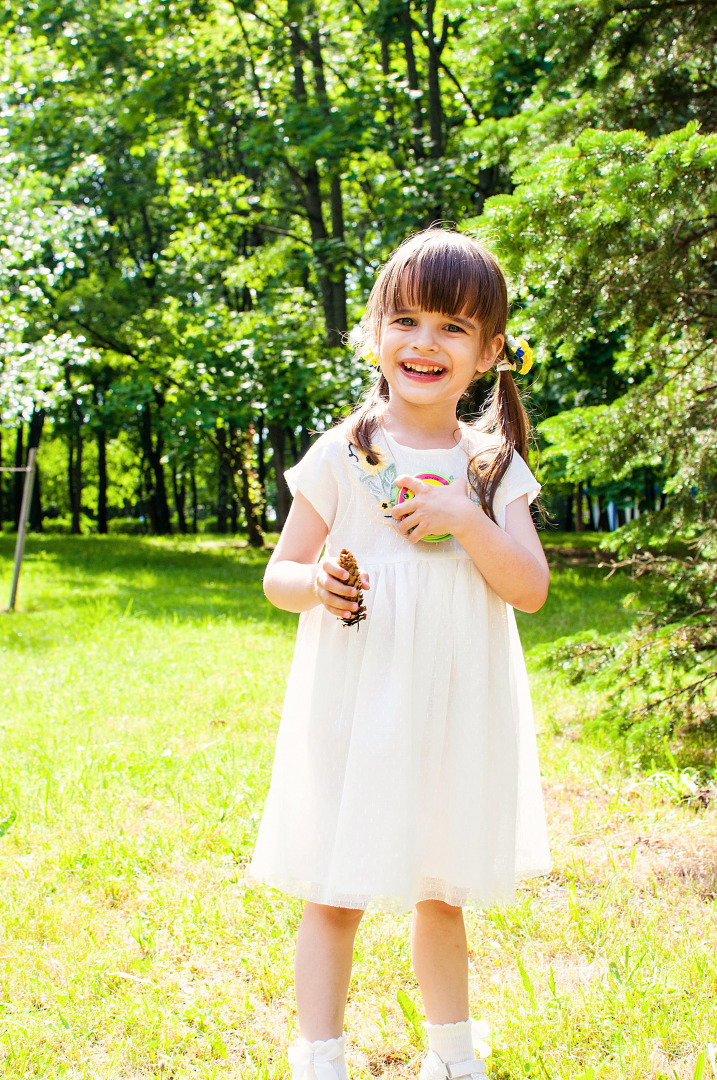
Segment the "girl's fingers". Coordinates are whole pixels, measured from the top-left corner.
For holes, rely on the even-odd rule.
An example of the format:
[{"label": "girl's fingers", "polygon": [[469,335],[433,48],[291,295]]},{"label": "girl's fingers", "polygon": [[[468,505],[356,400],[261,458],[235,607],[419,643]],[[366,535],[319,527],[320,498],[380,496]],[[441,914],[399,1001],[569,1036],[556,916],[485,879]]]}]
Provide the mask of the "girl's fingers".
[{"label": "girl's fingers", "polygon": [[398,488],[406,488],[412,491],[416,494],[430,487],[426,482],[417,477],[406,474],[397,475],[394,481],[394,485]]},{"label": "girl's fingers", "polygon": [[320,565],[316,578],[317,582],[326,592],[334,594],[339,597],[353,597],[357,594],[355,588],[348,584],[348,572],[344,570],[336,560],[327,557]]},{"label": "girl's fingers", "polygon": [[322,604],[326,609],[330,613],[338,617],[345,617],[354,613],[358,608],[358,602],[346,600],[320,587],[317,591],[319,599]]},{"label": "girl's fingers", "polygon": [[336,559],[327,556],[320,564],[320,569],[330,576],[340,581],[347,581],[349,576],[347,572]]},{"label": "girl's fingers", "polygon": [[[354,587],[348,584],[348,574],[334,558],[326,557],[318,567],[315,580],[316,595],[323,606],[332,614],[338,617],[346,617],[358,610],[357,591]],[[367,572],[361,570],[360,575],[362,589],[369,589],[369,580]]]},{"label": "girl's fingers", "polygon": [[406,517],[415,513],[417,507],[411,507],[412,500],[408,500],[393,507],[391,511],[391,516],[399,522]]},{"label": "girl's fingers", "polygon": [[348,584],[341,583],[330,577],[320,573],[317,577],[317,586],[322,593],[336,601],[352,601],[356,596],[356,589]]},{"label": "girl's fingers", "polygon": [[[342,567],[338,561],[330,557],[326,557],[320,565],[319,572],[324,571],[330,581],[330,589],[340,595],[355,595],[355,589],[345,584],[348,580],[348,572]],[[367,590],[371,587],[368,572],[360,569],[361,588]],[[334,588],[334,583],[339,586]]]}]

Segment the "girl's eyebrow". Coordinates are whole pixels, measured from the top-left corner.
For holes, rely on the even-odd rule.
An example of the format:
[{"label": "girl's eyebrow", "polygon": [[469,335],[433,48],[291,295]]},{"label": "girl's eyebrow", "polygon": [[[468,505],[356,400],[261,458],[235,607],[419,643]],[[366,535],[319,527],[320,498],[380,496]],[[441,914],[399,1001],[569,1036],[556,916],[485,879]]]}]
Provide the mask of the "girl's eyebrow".
[{"label": "girl's eyebrow", "polygon": [[[476,326],[475,322],[456,315],[445,315],[445,318],[451,322],[458,324],[468,329],[476,330]],[[405,315],[413,315],[418,313],[420,309],[401,305],[393,309],[392,314],[400,316]]]}]

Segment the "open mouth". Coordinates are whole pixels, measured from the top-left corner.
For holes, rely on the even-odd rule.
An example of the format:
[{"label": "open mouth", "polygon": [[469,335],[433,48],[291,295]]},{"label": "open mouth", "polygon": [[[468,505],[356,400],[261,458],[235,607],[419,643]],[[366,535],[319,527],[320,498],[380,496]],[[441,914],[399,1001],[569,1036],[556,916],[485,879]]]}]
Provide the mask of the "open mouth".
[{"label": "open mouth", "polygon": [[430,380],[439,378],[445,373],[445,368],[439,365],[431,364],[425,364],[414,362],[403,362],[400,366],[405,373],[413,378],[418,378],[424,380]]}]

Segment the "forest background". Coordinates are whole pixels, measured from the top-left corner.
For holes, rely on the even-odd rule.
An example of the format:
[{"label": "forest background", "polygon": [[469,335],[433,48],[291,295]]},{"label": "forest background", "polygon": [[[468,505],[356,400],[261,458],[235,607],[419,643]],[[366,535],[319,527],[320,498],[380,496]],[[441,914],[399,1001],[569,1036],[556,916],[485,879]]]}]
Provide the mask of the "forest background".
[{"label": "forest background", "polygon": [[[4,10],[0,192],[0,395],[2,464],[21,466],[30,446],[41,444],[32,527],[68,531],[244,531],[250,545],[261,546],[265,529],[281,527],[289,504],[282,470],[359,397],[368,374],[348,343],[379,265],[401,238],[434,221],[456,222],[487,239],[509,271],[514,301],[510,329],[531,339],[539,360],[524,384],[538,428],[540,469],[553,519],[564,528],[607,527],[607,504],[617,505],[619,530],[609,540],[618,559],[665,582],[652,611],[620,650],[590,633],[569,648],[572,677],[620,674],[638,694],[636,715],[658,742],[679,727],[704,747],[714,732],[717,451],[714,317],[717,309],[717,83],[714,8],[707,0],[532,0],[524,2],[349,0],[322,6],[312,0],[15,2]],[[16,525],[22,475],[7,473],[0,493],[1,519]],[[484,379],[465,408],[475,413],[490,385]]]}]

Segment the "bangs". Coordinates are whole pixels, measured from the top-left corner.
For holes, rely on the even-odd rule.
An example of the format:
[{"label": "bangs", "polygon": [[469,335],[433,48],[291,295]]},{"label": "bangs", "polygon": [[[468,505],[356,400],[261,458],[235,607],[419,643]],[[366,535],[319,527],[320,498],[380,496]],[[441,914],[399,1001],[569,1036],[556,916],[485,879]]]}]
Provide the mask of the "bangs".
[{"label": "bangs", "polygon": [[410,238],[394,252],[376,282],[367,312],[378,330],[391,311],[412,308],[454,316],[463,316],[477,321],[487,338],[504,332],[507,315],[507,292],[504,277],[494,257],[475,240],[457,232],[441,229],[431,229]]}]

